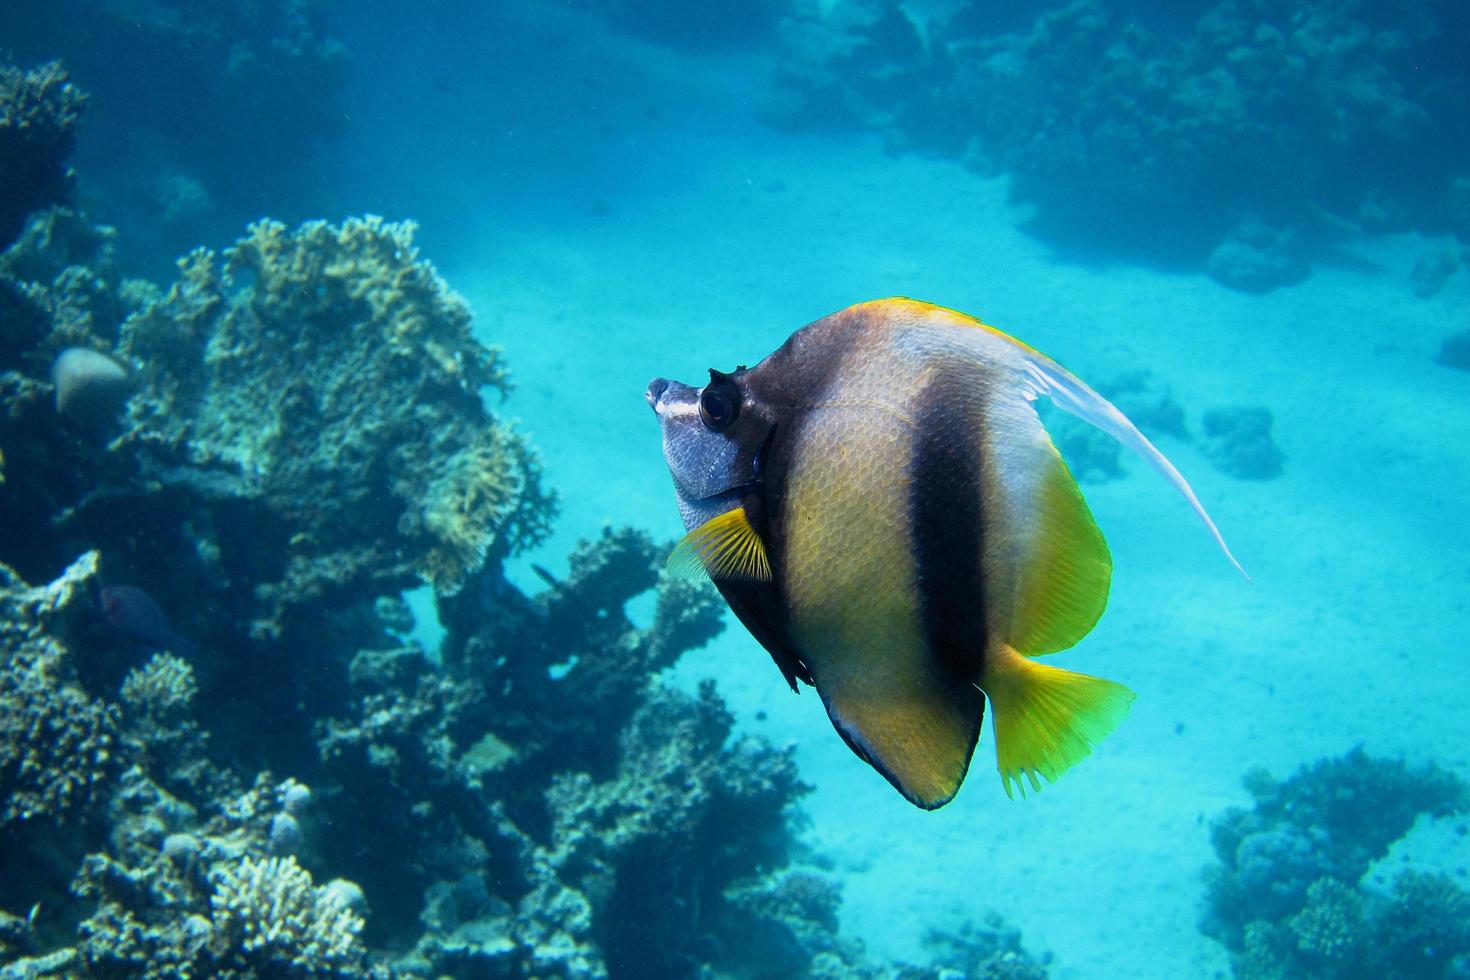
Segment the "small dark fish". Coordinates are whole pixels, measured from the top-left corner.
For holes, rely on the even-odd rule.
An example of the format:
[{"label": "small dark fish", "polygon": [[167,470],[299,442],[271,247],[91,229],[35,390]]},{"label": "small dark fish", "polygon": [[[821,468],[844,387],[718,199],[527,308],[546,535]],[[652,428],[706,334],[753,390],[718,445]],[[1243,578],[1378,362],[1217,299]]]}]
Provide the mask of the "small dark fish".
[{"label": "small dark fish", "polygon": [[142,589],[128,585],[103,586],[100,593],[102,610],[109,625],[126,635],[141,646],[156,650],[167,650],[186,658],[192,657],[198,649],[194,643],[173,630],[166,616],[155,600]]}]

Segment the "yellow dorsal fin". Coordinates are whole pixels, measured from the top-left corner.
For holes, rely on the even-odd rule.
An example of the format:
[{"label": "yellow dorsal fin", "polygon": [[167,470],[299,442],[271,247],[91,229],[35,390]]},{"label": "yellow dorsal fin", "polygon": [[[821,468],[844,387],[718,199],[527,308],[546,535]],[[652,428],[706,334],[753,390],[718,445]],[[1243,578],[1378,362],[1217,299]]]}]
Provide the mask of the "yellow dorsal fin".
[{"label": "yellow dorsal fin", "polygon": [[673,576],[696,577],[703,570],[711,579],[770,581],[772,576],[764,544],[750,523],[743,507],[737,507],[713,518],[688,533],[676,546],[668,558],[667,569]]},{"label": "yellow dorsal fin", "polygon": [[1035,507],[1029,544],[1019,566],[1016,596],[1007,641],[1023,655],[1035,656],[1067,649],[1083,638],[1092,628],[1106,608],[1112,568],[1109,550],[1073,477],[1056,451],[1048,447],[1031,503]]},{"label": "yellow dorsal fin", "polygon": [[1013,784],[1025,795],[1024,777],[1034,791],[1042,788],[1038,776],[1051,782],[1090,753],[1092,747],[1113,731],[1127,713],[1136,695],[1130,689],[1113,681],[1044,665],[1027,659],[1003,643],[988,657],[983,688],[991,703],[998,767],[1007,796],[1013,796]]}]

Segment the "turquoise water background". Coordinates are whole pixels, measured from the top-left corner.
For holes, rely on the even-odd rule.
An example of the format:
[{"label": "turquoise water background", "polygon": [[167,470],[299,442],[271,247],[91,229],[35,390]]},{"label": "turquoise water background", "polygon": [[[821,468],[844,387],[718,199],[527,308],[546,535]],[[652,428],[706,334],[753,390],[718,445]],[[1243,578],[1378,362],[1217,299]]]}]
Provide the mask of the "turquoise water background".
[{"label": "turquoise water background", "polygon": [[[1176,494],[1135,458],[1123,459],[1124,477],[1083,487],[1115,556],[1112,600],[1098,628],[1057,663],[1124,681],[1139,693],[1130,717],[1091,758],[1034,798],[1011,801],[1000,791],[987,727],[969,779],[954,804],[930,815],[912,808],[838,739],[813,691],[793,696],[762,649],[734,621],[710,646],[685,656],[671,674],[686,689],[713,677],[744,730],[797,746],[811,860],[844,881],[842,927],[882,955],[919,958],[929,928],[955,928],[993,908],[1022,930],[1028,949],[1051,951],[1056,978],[1228,976],[1228,955],[1198,931],[1211,819],[1228,806],[1249,804],[1241,775],[1259,765],[1278,773],[1362,745],[1375,755],[1439,764],[1470,779],[1465,637],[1470,631],[1470,374],[1434,362],[1443,339],[1470,326],[1470,278],[1463,261],[1432,296],[1415,295],[1412,274],[1425,253],[1466,248],[1443,229],[1354,230],[1319,253],[1308,277],[1259,294],[1227,288],[1198,267],[1066,251],[1028,231],[1033,206],[1015,197],[1007,173],[981,173],[958,158],[897,151],[872,131],[772,126],[776,65],[767,46],[690,52],[615,32],[598,15],[554,3],[511,3],[487,13],[474,3],[342,4],[336,23],[352,59],[341,130],[314,159],[280,159],[307,190],[274,215],[288,220],[370,213],[418,222],[420,250],[474,309],[476,336],[504,351],[516,389],[499,407],[536,446],[563,511],[549,540],[509,564],[512,582],[539,589],[535,564],[561,574],[573,543],[627,523],[670,541],[682,532],[644,385],[656,375],[697,383],[707,370],[757,362],[798,327],[856,301],[906,295],[982,316],[1098,384],[1143,369],[1172,393],[1194,433],[1212,407],[1267,407],[1285,468],[1275,479],[1239,480],[1213,465],[1197,441],[1161,438],[1254,581],[1241,581]],[[1421,824],[1382,864],[1465,871],[1466,839],[1444,822]],[[418,594],[419,637],[436,641],[431,602]],[[84,136],[77,167],[97,166]]]}]

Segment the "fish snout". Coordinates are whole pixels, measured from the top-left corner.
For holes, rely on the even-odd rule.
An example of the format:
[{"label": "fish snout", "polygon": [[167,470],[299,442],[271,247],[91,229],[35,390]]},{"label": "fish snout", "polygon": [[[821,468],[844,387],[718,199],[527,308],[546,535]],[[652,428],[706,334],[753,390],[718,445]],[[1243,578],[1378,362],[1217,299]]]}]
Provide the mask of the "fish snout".
[{"label": "fish snout", "polygon": [[655,378],[649,383],[645,393],[645,398],[651,408],[657,413],[659,412],[659,402],[662,395],[668,388],[670,383],[667,379]]}]

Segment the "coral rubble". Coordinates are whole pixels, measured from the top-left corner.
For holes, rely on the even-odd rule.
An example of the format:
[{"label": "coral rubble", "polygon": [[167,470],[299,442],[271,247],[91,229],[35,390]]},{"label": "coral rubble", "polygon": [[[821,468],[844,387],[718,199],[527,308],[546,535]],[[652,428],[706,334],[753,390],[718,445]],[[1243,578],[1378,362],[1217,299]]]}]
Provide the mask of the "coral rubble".
[{"label": "coral rubble", "polygon": [[1230,809],[1214,822],[1211,835],[1220,863],[1208,872],[1208,903],[1202,929],[1231,949],[1236,976],[1246,980],[1273,978],[1448,978],[1470,963],[1470,894],[1444,874],[1413,871],[1400,872],[1386,894],[1361,882],[1367,872],[1423,816],[1445,817],[1470,811],[1470,786],[1434,765],[1417,768],[1373,758],[1357,748],[1343,757],[1315,763],[1280,783],[1261,771],[1250,774],[1246,784],[1257,802],[1252,810]]}]

